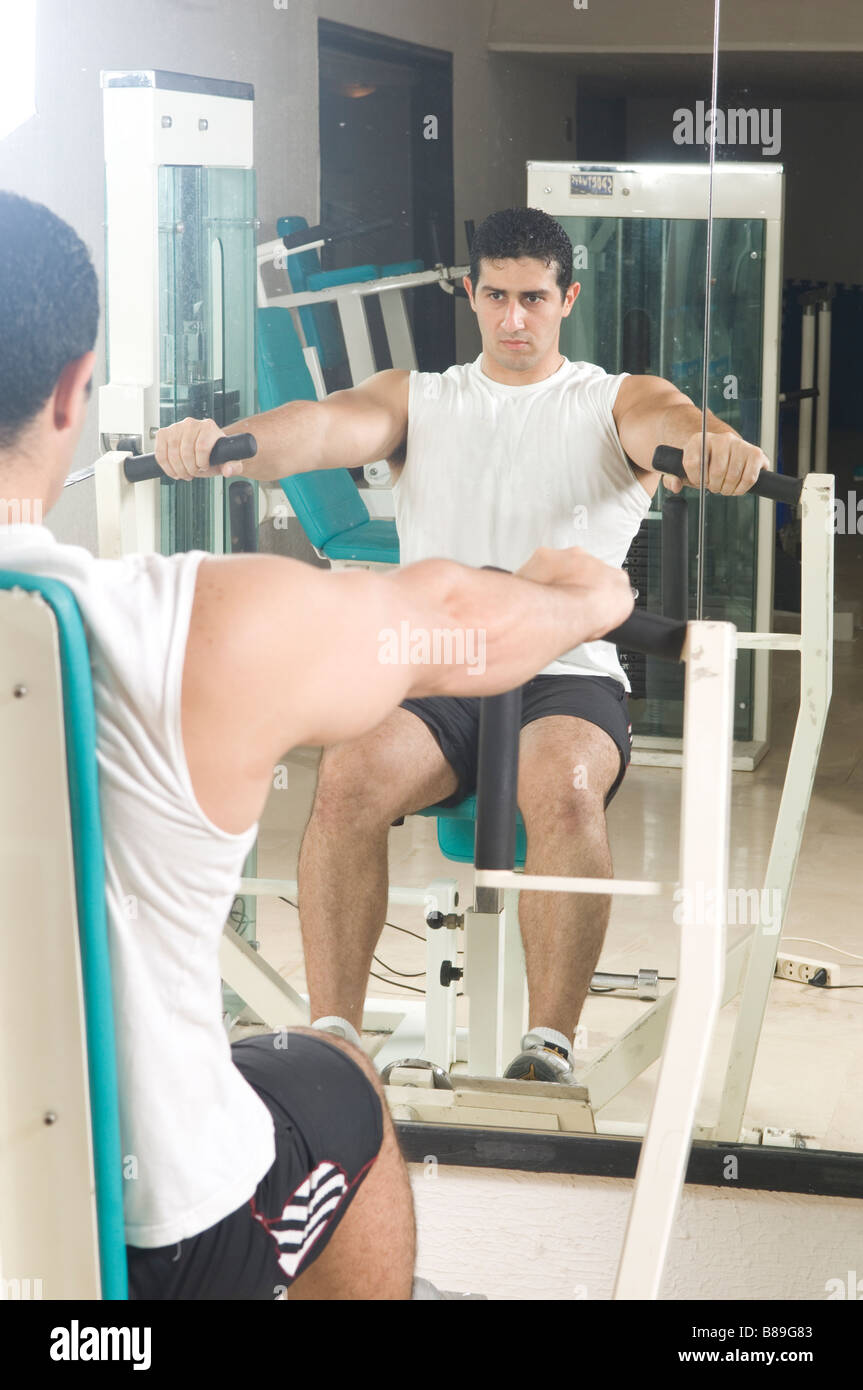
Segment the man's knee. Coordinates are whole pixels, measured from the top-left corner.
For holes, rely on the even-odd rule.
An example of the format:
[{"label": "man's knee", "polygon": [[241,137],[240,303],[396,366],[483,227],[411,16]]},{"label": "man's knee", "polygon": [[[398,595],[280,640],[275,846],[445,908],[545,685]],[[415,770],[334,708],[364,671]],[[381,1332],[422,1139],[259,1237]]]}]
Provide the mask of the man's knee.
[{"label": "man's knee", "polygon": [[386,824],[400,814],[393,788],[393,755],[381,747],[366,748],[356,743],[325,750],[320,766],[313,810],[314,816],[337,820],[371,819]]},{"label": "man's knee", "polygon": [[525,824],[528,839],[539,837],[543,838],[604,832],[606,827],[605,796],[599,790],[582,788],[562,791],[555,795],[539,795],[520,798],[520,808]]}]

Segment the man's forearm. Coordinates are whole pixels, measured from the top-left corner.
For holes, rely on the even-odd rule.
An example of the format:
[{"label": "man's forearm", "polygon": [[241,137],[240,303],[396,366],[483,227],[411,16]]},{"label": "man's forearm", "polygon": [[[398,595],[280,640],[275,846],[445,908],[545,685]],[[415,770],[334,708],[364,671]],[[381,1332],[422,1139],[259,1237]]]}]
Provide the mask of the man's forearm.
[{"label": "man's forearm", "polygon": [[[662,417],[658,432],[657,444],[683,449],[692,436],[703,429],[703,412],[691,402],[667,407]],[[708,411],[707,416],[707,431],[714,434],[729,433],[740,437],[737,431]]]},{"label": "man's forearm", "polygon": [[294,401],[269,411],[232,424],[223,431],[229,435],[252,433],[257,440],[258,452],[254,458],[244,462],[243,476],[261,482],[274,482],[292,474],[310,472],[323,467],[324,421],[317,402]]},{"label": "man's forearm", "polygon": [[[572,648],[599,637],[625,619],[632,611],[631,589],[623,573],[607,570],[602,583],[571,584],[541,583],[492,571],[474,570],[448,561],[434,560],[415,565],[386,578],[403,592],[405,606],[414,616],[394,638],[394,654],[417,666],[410,697],[441,695],[483,696],[505,692],[533,678],[542,668]],[[565,563],[563,552],[556,563]]]}]

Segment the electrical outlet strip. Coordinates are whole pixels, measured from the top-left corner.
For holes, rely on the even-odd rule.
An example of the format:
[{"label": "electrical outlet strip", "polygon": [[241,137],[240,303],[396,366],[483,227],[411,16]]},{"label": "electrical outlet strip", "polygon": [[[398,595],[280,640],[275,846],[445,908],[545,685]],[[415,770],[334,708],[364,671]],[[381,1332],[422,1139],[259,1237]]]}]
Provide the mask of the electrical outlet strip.
[{"label": "electrical outlet strip", "polygon": [[816,960],[789,954],[780,953],[776,961],[775,976],[779,978],[806,984],[821,970],[826,971],[826,978],[823,983],[828,986],[838,986],[841,982],[841,967],[835,963],[821,960]]}]

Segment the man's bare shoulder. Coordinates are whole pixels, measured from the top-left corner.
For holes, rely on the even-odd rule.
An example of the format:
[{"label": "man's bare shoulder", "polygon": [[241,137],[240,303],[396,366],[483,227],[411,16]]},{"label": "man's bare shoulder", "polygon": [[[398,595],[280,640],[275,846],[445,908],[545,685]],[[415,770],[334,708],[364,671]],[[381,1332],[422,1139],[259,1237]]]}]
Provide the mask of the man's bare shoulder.
[{"label": "man's bare shoulder", "polygon": [[[278,556],[250,555],[204,559],[199,566],[186,646],[182,692],[182,735],[188,770],[198,804],[215,825],[230,833],[241,833],[260,816],[276,760],[292,744],[291,731],[295,721],[289,681],[280,701],[274,701],[271,664],[265,659],[281,642],[289,650],[295,633],[303,626],[302,616],[313,603],[321,575],[310,566]],[[304,649],[297,654],[300,662],[309,659]]]},{"label": "man's bare shoulder", "polygon": [[274,639],[273,624],[279,614],[289,613],[297,620],[321,597],[325,577],[331,573],[300,561],[281,556],[256,554],[208,558],[202,561],[198,572],[190,634],[206,646],[213,641],[212,653],[224,664],[233,656],[235,647],[238,654],[258,641],[270,642]]}]

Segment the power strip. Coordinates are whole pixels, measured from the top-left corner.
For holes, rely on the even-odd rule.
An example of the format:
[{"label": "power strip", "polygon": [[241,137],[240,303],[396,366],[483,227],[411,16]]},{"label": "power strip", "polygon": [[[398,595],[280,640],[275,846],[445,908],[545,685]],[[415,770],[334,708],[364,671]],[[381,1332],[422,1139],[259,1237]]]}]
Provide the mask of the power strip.
[{"label": "power strip", "polygon": [[777,959],[774,973],[776,977],[808,985],[819,971],[825,972],[826,978],[819,980],[819,986],[828,986],[835,987],[841,983],[841,967],[833,962],[811,959],[788,954],[780,954]]}]

